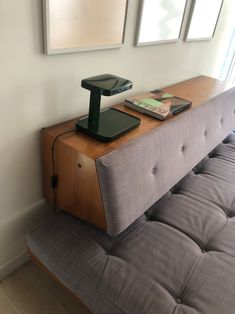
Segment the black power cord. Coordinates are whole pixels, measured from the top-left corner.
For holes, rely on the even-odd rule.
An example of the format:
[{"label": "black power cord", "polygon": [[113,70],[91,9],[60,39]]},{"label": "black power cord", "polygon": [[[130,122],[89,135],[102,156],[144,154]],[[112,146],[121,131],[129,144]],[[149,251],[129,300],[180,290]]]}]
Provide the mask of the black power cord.
[{"label": "black power cord", "polygon": [[55,216],[56,212],[56,190],[58,182],[58,177],[56,173],[55,158],[55,146],[58,139],[62,136],[66,134],[71,133],[76,131],[76,129],[72,129],[61,133],[54,138],[51,148],[51,154],[52,168],[51,183],[51,187],[53,190],[53,213]]}]

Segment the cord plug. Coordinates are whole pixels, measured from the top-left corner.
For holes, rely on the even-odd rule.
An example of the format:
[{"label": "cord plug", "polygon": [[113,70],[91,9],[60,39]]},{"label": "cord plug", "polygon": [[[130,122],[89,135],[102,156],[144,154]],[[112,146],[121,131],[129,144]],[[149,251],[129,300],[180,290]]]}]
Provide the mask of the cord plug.
[{"label": "cord plug", "polygon": [[58,179],[57,175],[52,175],[51,178],[51,187],[52,189],[56,189],[58,181]]}]

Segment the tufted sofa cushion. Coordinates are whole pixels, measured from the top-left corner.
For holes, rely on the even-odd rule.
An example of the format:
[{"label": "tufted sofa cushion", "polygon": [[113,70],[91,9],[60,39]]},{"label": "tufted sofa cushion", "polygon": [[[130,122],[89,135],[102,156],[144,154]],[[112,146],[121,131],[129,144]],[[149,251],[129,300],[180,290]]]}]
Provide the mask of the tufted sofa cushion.
[{"label": "tufted sofa cushion", "polygon": [[[33,253],[55,276],[80,297],[90,308],[94,313],[103,314],[118,313],[151,314],[231,314],[235,313],[235,134],[231,134],[225,141],[218,146],[185,177],[123,232],[113,238],[95,227],[65,213],[61,213],[52,219],[46,224],[36,229],[29,235],[27,240],[29,248]],[[127,205],[126,210],[131,210]]]},{"label": "tufted sofa cushion", "polygon": [[130,142],[96,160],[97,171],[99,179],[107,224],[107,232],[113,236],[121,232],[141,215],[181,179],[232,131],[235,125],[235,87],[191,110],[180,115],[176,118],[166,123],[141,137]]}]

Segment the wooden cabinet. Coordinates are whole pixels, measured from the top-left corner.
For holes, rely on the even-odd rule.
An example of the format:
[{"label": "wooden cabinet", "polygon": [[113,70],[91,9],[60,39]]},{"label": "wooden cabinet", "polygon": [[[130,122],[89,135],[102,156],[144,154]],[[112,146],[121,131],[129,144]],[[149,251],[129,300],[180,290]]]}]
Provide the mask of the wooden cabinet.
[{"label": "wooden cabinet", "polygon": [[[42,145],[43,192],[46,199],[51,205],[55,202],[57,208],[62,209],[105,230],[106,230],[106,222],[99,182],[97,175],[95,162],[97,158],[108,153],[126,143],[139,137],[153,129],[158,127],[172,119],[177,119],[177,115],[163,122],[131,110],[125,107],[123,103],[115,106],[117,108],[141,118],[141,122],[140,126],[114,141],[109,143],[103,143],[96,140],[85,135],[75,131],[62,135],[56,140],[54,148],[54,172],[57,176],[58,181],[56,189],[53,190],[51,186],[51,176],[53,175],[52,152],[52,145],[57,136],[65,132],[75,130],[75,119],[42,129],[41,135]],[[204,76],[201,76],[164,88],[165,91],[192,101],[192,106],[191,110],[227,89],[226,83]]]}]

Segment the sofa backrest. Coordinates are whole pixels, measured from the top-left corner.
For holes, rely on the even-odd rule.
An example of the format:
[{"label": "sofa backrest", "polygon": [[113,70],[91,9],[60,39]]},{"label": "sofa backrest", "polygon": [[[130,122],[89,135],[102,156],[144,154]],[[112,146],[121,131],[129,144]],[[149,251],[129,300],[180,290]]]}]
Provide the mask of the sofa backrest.
[{"label": "sofa backrest", "polygon": [[198,107],[187,112],[182,113],[173,119],[154,130],[138,138],[131,141],[108,154],[104,155],[96,160],[96,165],[105,212],[107,224],[107,232],[113,236],[118,234],[124,230],[181,179],[231,132],[235,127],[235,88],[232,88]]}]

